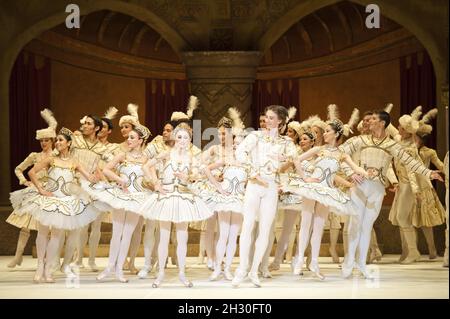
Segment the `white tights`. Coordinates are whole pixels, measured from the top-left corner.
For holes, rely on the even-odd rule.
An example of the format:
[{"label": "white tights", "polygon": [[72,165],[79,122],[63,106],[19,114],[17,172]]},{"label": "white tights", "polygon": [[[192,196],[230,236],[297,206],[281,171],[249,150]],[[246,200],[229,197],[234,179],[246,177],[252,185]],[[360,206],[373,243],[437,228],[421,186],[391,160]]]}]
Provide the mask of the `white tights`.
[{"label": "white tights", "polygon": [[[103,217],[103,214],[99,214],[99,216],[90,224],[91,230],[89,237],[89,264],[94,264],[97,251],[101,235],[101,225]],[[81,229],[79,237],[77,250],[78,252],[78,259],[77,264],[81,265],[84,254],[83,255],[84,248],[88,240],[88,234],[89,224]]]},{"label": "white tights", "polygon": [[140,216],[134,213],[121,210],[116,210],[112,212],[112,222],[113,226],[112,231],[112,236],[110,244],[109,258],[108,265],[108,270],[111,271],[115,270],[117,271],[121,271],[127,255],[129,249],[131,238],[139,220]]},{"label": "white tights", "polygon": [[[184,273],[185,271],[187,250],[188,232],[188,222],[182,222],[180,223],[176,223],[177,247],[176,252],[178,261],[179,273]],[[171,222],[165,221],[159,221],[160,229],[160,238],[158,248],[158,262],[160,266],[159,271],[160,274],[164,273],[164,266],[166,262],[168,256],[168,252],[171,230]]]},{"label": "white tights", "polygon": [[[58,251],[59,244],[61,235],[64,232],[60,229],[52,228],[50,231],[50,227],[38,223],[38,232],[36,240],[37,257],[38,261],[38,265],[45,265],[46,268],[51,266],[52,261],[53,262]],[[50,240],[47,239],[50,232]]]},{"label": "white tights", "polygon": [[317,266],[324,226],[328,216],[329,209],[323,205],[313,200],[308,199],[304,199],[302,206],[301,224],[299,233],[298,254],[298,264],[303,265],[304,254],[309,242],[311,225],[312,223],[311,244],[311,250],[312,264]]},{"label": "white tights", "polygon": [[256,273],[266,251],[273,222],[277,211],[278,191],[276,183],[272,181],[268,181],[268,188],[251,182],[247,186],[244,201],[244,216],[242,230],[240,238],[240,262],[239,271],[244,273],[248,272],[250,247],[252,242],[251,240],[253,228],[257,214],[259,217],[259,222],[258,235],[255,244],[255,251],[251,267],[250,272]]},{"label": "white tights", "polygon": [[288,248],[292,232],[298,218],[299,218],[300,212],[296,210],[285,210],[284,213],[283,226],[281,235],[277,243],[277,247],[275,253],[275,257],[273,263],[278,265],[282,262],[283,256]]},{"label": "white tights", "polygon": [[215,233],[217,221],[217,215],[216,213],[210,217],[206,222],[205,239],[205,247],[206,253],[208,260],[215,260]]},{"label": "white tights", "polygon": [[226,251],[225,269],[230,268],[236,251],[237,242],[237,238],[242,222],[242,215],[238,213],[228,212],[218,212],[219,226],[219,238],[217,242],[216,249],[215,270],[221,269],[223,259]]},{"label": "white tights", "polygon": [[157,237],[158,229],[157,231],[158,222],[154,220],[149,220],[148,218],[145,222],[144,245],[144,267],[148,269],[152,268],[152,255],[157,241]]}]

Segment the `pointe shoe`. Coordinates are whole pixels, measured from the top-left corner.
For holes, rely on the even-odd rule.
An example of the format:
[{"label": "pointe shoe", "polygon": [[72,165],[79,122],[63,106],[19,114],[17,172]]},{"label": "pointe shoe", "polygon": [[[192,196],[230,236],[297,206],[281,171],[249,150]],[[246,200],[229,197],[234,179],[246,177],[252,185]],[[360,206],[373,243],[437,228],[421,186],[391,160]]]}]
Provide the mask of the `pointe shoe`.
[{"label": "pointe shoe", "polygon": [[76,262],[75,264],[78,268],[83,269],[85,269],[86,268],[84,264],[81,262]]},{"label": "pointe shoe", "polygon": [[231,281],[232,281],[234,277],[232,273],[229,268],[225,268],[224,271],[224,276],[226,280]]},{"label": "pointe shoe", "polygon": [[276,271],[280,269],[280,264],[278,263],[273,262],[269,265],[268,270],[271,271]]},{"label": "pointe shoe", "polygon": [[248,275],[248,277],[253,284],[257,287],[261,287],[261,283],[258,277],[258,274],[255,272],[250,272]]},{"label": "pointe shoe", "polygon": [[234,279],[233,277],[232,284],[233,288],[238,288],[241,283],[243,282],[246,277],[246,273],[242,271],[239,269],[238,268],[235,272]]},{"label": "pointe shoe", "polygon": [[108,267],[104,269],[105,270],[101,272],[96,278],[97,281],[101,281],[105,279],[106,278],[111,275],[111,271],[109,267]]},{"label": "pointe shoe", "polygon": [[437,252],[436,250],[432,250],[429,254],[429,259],[432,260],[436,259],[437,257]]},{"label": "pointe shoe", "polygon": [[268,278],[273,278],[272,274],[271,273],[268,269],[264,270],[263,270],[261,274],[262,277],[267,279]]},{"label": "pointe shoe", "polygon": [[205,256],[201,255],[199,255],[197,259],[197,264],[204,264],[204,262]]},{"label": "pointe shoe", "polygon": [[218,280],[221,274],[221,271],[219,267],[218,269],[213,271],[213,272],[209,278],[210,281],[214,281]]},{"label": "pointe shoe", "polygon": [[378,248],[376,249],[371,250],[371,252],[368,259],[368,263],[371,264],[375,261],[381,261],[382,255],[381,251]]},{"label": "pointe shoe", "polygon": [[69,265],[63,265],[61,270],[68,278],[72,278],[76,277],[76,275],[72,270],[71,266]]},{"label": "pointe shoe", "polygon": [[214,270],[214,263],[212,259],[208,259],[207,264],[207,268],[212,271]]},{"label": "pointe shoe", "polygon": [[118,281],[122,283],[128,283],[129,280],[126,278],[124,276],[122,269],[116,269],[116,271],[115,276]]},{"label": "pointe shoe", "polygon": [[402,264],[410,264],[420,260],[421,255],[420,254],[418,251],[410,251],[408,255],[404,260],[399,263]]},{"label": "pointe shoe", "polygon": [[48,267],[46,265],[45,270],[45,282],[48,283],[55,283],[55,280],[52,275],[52,268],[50,264]]},{"label": "pointe shoe", "polygon": [[138,277],[141,279],[143,279],[147,278],[148,275],[151,270],[152,269],[148,269],[150,268],[144,266],[140,271],[139,270]]},{"label": "pointe shoe", "polygon": [[154,288],[158,288],[161,284],[164,278],[164,272],[160,272],[154,282],[152,283],[152,287]]},{"label": "pointe shoe", "polygon": [[17,266],[20,266],[21,265],[23,260],[23,256],[19,256],[21,257],[14,257],[11,261],[7,266],[9,268],[13,268]]},{"label": "pointe shoe", "polygon": [[193,287],[193,283],[185,277],[185,273],[179,273],[179,279],[181,283],[183,283],[184,286],[188,288],[192,288]]},{"label": "pointe shoe", "polygon": [[292,269],[293,267],[293,274],[296,275],[303,275],[302,266],[303,268],[303,258],[297,258],[294,263]]},{"label": "pointe shoe", "polygon": [[358,269],[363,278],[371,280],[372,278],[373,280],[373,276],[370,274],[365,265],[363,266],[359,265]]},{"label": "pointe shoe", "polygon": [[34,278],[33,277],[33,282],[36,283],[40,283],[44,276],[44,264],[38,264]]},{"label": "pointe shoe", "polygon": [[325,279],[325,276],[321,273],[318,265],[312,263],[310,266],[311,273],[312,271],[313,273],[318,279],[323,280]]},{"label": "pointe shoe", "polygon": [[341,276],[345,279],[349,278],[352,275],[353,271],[353,266],[348,266],[347,264],[343,263],[342,262]]},{"label": "pointe shoe", "polygon": [[96,262],[92,262],[91,264],[91,262],[87,265],[89,265],[89,269],[93,272],[98,272],[99,270],[98,266],[94,263]]},{"label": "pointe shoe", "polygon": [[402,253],[398,260],[399,263],[401,263],[405,260],[407,256],[407,252],[403,252],[402,250]]},{"label": "pointe shoe", "polygon": [[340,260],[339,261],[339,257],[335,249],[332,249],[330,246],[329,251],[329,252],[332,258],[333,263],[335,263],[339,264]]}]

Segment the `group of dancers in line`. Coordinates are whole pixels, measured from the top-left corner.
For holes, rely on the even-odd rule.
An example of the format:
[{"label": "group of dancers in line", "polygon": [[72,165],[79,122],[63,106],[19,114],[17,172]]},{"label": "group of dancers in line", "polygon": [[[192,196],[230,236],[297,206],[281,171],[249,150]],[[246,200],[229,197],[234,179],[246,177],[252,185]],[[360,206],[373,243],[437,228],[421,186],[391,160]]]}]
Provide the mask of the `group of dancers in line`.
[{"label": "group of dancers in line", "polygon": [[[33,282],[54,283],[53,273],[59,268],[69,277],[76,276],[73,266],[82,264],[84,246],[89,242],[89,266],[92,271],[98,271],[95,261],[102,221],[112,223],[108,265],[97,277],[100,282],[113,274],[121,282],[128,282],[123,272],[125,263],[132,270],[144,227],[144,266],[139,272],[139,278],[145,278],[153,268],[158,269],[152,287],[159,287],[164,279],[170,240],[176,242],[176,262],[181,283],[187,287],[194,286],[185,274],[188,236],[188,226],[203,230],[209,235],[201,237],[212,262],[210,280],[227,279],[236,288],[247,278],[257,287],[262,286],[259,277],[271,278],[271,271],[278,271],[289,243],[296,219],[300,217],[296,254],[291,264],[294,275],[303,275],[305,254],[310,245],[307,267],[317,278],[324,280],[318,261],[323,231],[328,219],[331,227],[345,217],[344,236],[345,258],[341,266],[343,278],[349,278],[356,269],[366,278],[372,277],[366,268],[367,260],[379,259],[381,255],[373,235],[373,225],[379,214],[386,189],[391,185],[396,192],[389,218],[392,223],[399,226],[402,243],[401,264],[417,261],[421,254],[417,251],[416,228],[422,228],[428,243],[430,258],[436,258],[432,227],[446,222],[445,211],[429,179],[443,180],[438,171],[444,172],[448,191],[448,152],[444,164],[438,158],[435,151],[424,145],[425,137],[431,133],[432,127],[429,123],[438,111],[434,109],[423,116],[420,105],[411,115],[400,116],[398,130],[390,122],[390,105],[384,110],[365,113],[357,127],[361,134],[348,139],[359,120],[359,111],[355,108],[347,125],[340,120],[336,105],[329,105],[326,122],[315,115],[301,122],[293,120],[297,109],[274,105],[268,106],[260,118],[260,129],[252,130],[246,129],[236,108],[230,108],[217,125],[219,142],[203,151],[192,144],[191,117],[199,103],[196,97],[191,96],[186,113],[174,112],[161,133],[147,144],[152,133],[138,121],[137,105],[128,104],[128,114],[120,117],[119,124],[124,142],[112,143],[109,139],[118,110],[112,106],[102,117],[87,115],[81,119],[81,128],[74,132],[64,127],[57,131],[57,122],[50,110],[45,109],[40,113],[50,127],[35,132],[43,151],[31,154],[14,170],[24,188],[10,194],[13,211],[6,221],[21,229],[16,253],[8,268],[21,264],[23,251],[32,230],[36,230],[37,268]],[[278,239],[274,261],[269,266],[269,258],[274,240],[274,223],[278,209],[284,210],[283,230]],[[239,265],[233,274],[231,267],[239,234]],[[447,245],[444,262],[448,268],[448,227],[447,223]],[[218,237],[215,243],[214,232],[218,223]],[[64,247],[64,259],[60,266],[60,255]],[[429,170],[430,161],[439,171]],[[30,167],[28,181],[23,172]],[[331,236],[331,241],[337,242],[337,236]]]}]

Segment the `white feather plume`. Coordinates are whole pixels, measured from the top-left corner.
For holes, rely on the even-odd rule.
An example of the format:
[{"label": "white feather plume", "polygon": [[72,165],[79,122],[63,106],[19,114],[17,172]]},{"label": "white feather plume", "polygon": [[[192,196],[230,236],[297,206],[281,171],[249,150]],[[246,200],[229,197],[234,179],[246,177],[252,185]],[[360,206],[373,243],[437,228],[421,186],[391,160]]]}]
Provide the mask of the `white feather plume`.
[{"label": "white feather plume", "polygon": [[429,123],[436,117],[438,113],[438,109],[436,108],[434,108],[427,112],[422,118],[420,122],[425,123]]},{"label": "white feather plume", "polygon": [[416,107],[411,114],[411,116],[413,120],[417,120],[418,121],[422,113],[422,105],[421,107],[420,105]]},{"label": "white feather plume", "polygon": [[354,108],[352,112],[351,116],[347,124],[352,130],[355,125],[356,125],[359,120],[360,114],[359,109],[355,108]]},{"label": "white feather plume", "polygon": [[118,112],[118,109],[116,107],[112,106],[111,108],[110,106],[106,112],[105,111],[104,118],[106,118],[110,120],[114,119]]},{"label": "white feather plume", "polygon": [[228,109],[228,113],[230,117],[230,118],[233,122],[233,128],[240,129],[244,129],[245,127],[245,126],[241,118],[241,115],[239,111],[234,107],[232,107]]},{"label": "white feather plume", "polygon": [[384,111],[388,113],[390,113],[393,108],[393,104],[392,103],[388,103],[385,108]]},{"label": "white feather plume", "polygon": [[46,108],[40,112],[41,115],[48,125],[48,126],[54,130],[56,130],[57,124],[57,122],[54,116],[53,115],[52,111]]},{"label": "white feather plume", "polygon": [[297,112],[297,108],[293,106],[291,106],[290,108],[289,106],[288,113],[288,120],[286,121],[289,121],[295,118],[295,116]]},{"label": "white feather plume", "polygon": [[194,110],[198,108],[199,102],[197,97],[193,95],[191,95],[189,101],[187,111],[187,113],[186,113],[189,119],[191,119],[193,115]]},{"label": "white feather plume", "polygon": [[336,104],[329,104],[327,108],[328,112],[328,120],[332,121],[336,119],[339,119],[339,115],[338,111],[337,106]]},{"label": "white feather plume", "polygon": [[136,120],[140,121],[139,120],[138,109],[138,105],[130,103],[129,103],[127,107],[128,113],[132,116],[136,118]]}]

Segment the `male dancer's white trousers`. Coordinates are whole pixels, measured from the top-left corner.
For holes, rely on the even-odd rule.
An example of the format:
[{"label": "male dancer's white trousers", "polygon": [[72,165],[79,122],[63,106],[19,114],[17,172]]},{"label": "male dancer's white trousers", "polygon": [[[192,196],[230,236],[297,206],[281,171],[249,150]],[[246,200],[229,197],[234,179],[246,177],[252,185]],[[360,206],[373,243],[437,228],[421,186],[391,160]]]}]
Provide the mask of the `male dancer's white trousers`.
[{"label": "male dancer's white trousers", "polygon": [[251,267],[250,272],[256,273],[261,262],[269,242],[269,238],[275,216],[277,211],[278,195],[278,187],[275,181],[267,180],[268,188],[250,181],[247,186],[243,205],[244,216],[239,244],[240,252],[240,263],[239,270],[245,273],[248,271],[250,250],[253,228],[257,215],[259,221],[257,238],[255,244],[255,250]]}]

